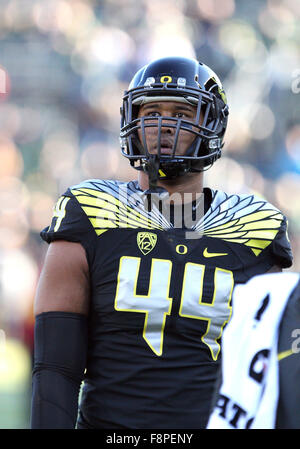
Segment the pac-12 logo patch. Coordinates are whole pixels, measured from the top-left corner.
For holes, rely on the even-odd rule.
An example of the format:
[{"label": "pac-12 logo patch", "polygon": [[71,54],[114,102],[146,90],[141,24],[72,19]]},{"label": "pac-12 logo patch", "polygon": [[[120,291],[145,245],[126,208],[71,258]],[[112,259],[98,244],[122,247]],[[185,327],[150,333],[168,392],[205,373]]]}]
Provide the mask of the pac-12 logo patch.
[{"label": "pac-12 logo patch", "polygon": [[153,233],[149,232],[138,232],[137,237],[137,243],[140,250],[144,255],[146,255],[152,251],[156,244],[157,240],[157,235]]}]

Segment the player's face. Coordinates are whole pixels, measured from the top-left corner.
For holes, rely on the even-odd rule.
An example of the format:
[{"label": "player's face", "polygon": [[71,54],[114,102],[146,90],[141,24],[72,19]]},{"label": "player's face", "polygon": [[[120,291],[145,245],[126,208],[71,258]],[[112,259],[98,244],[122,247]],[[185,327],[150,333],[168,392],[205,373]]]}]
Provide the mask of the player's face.
[{"label": "player's face", "polygon": [[[146,104],[140,107],[138,117],[153,117],[153,122],[150,118],[144,124],[151,123],[158,124],[157,117],[163,116],[164,117],[181,118],[189,121],[194,122],[196,115],[196,108],[195,106],[179,102],[167,101],[155,102]],[[160,142],[161,146],[160,151],[162,155],[171,155],[176,132],[176,127],[162,126]],[[192,143],[195,138],[195,135],[189,131],[180,130],[176,147],[176,155],[184,155]],[[151,127],[145,127],[145,135],[147,146],[149,153],[154,154],[158,153],[158,126]],[[174,124],[177,122],[165,119],[162,122],[163,125]],[[140,129],[138,133],[141,142],[143,142],[142,137],[142,132]],[[200,117],[200,125],[202,121],[202,117]]]}]

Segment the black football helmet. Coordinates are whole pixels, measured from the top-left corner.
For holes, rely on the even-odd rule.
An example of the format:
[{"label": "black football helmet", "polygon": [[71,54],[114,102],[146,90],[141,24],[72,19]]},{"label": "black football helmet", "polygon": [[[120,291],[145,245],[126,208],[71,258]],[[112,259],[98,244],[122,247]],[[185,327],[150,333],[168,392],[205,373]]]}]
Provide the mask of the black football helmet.
[{"label": "black football helmet", "polygon": [[[226,98],[222,85],[217,75],[206,65],[194,59],[182,57],[167,57],[154,61],[140,69],[135,75],[123,97],[123,104],[121,108],[121,123],[120,140],[122,154],[129,159],[133,167],[147,172],[152,185],[159,179],[172,179],[189,172],[198,172],[209,168],[221,155],[221,149],[223,145],[223,139],[227,125],[228,109]],[[164,101],[162,100],[188,103],[196,107],[195,120],[173,117],[138,117],[139,106],[152,101]],[[162,127],[175,128],[172,154],[160,154],[160,139]],[[176,149],[179,133],[182,130],[193,133],[194,137],[193,143],[187,150],[184,156],[176,154]],[[153,155],[149,153],[145,136],[145,128],[157,126],[158,130],[157,154]],[[137,136],[140,129],[141,140]],[[200,125],[200,113],[202,120]]]}]

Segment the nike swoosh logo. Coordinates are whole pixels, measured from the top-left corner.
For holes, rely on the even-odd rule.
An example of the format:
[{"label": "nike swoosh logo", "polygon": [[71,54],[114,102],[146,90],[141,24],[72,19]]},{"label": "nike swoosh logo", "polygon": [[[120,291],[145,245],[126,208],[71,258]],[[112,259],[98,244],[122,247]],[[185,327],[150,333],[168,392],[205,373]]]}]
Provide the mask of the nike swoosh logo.
[{"label": "nike swoosh logo", "polygon": [[203,252],[203,256],[207,258],[222,256],[225,256],[229,254],[227,253],[212,253],[208,252],[207,248],[205,248]]}]

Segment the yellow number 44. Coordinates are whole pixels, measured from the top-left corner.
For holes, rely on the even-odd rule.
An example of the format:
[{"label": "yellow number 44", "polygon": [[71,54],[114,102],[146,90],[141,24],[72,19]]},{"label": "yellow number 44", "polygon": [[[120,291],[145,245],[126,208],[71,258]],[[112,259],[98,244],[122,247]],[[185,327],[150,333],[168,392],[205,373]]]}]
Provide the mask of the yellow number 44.
[{"label": "yellow number 44", "polygon": [[[164,259],[152,259],[149,287],[147,295],[138,295],[136,291],[141,259],[137,257],[131,257],[123,256],[120,261],[116,293],[114,306],[116,311],[121,311],[143,313],[145,316],[143,332],[143,337],[151,349],[158,356],[162,356],[163,350],[164,331],[167,316],[171,314],[172,300],[169,296],[172,262]],[[230,304],[234,283],[232,271],[215,268],[214,293],[212,303],[202,302],[202,294],[205,268],[204,264],[186,263],[179,312],[179,316],[207,321],[207,329],[202,338],[203,343],[207,345],[210,350],[213,360],[217,360],[220,350],[220,346],[217,340],[221,337],[223,328],[230,318],[231,312]]]}]

